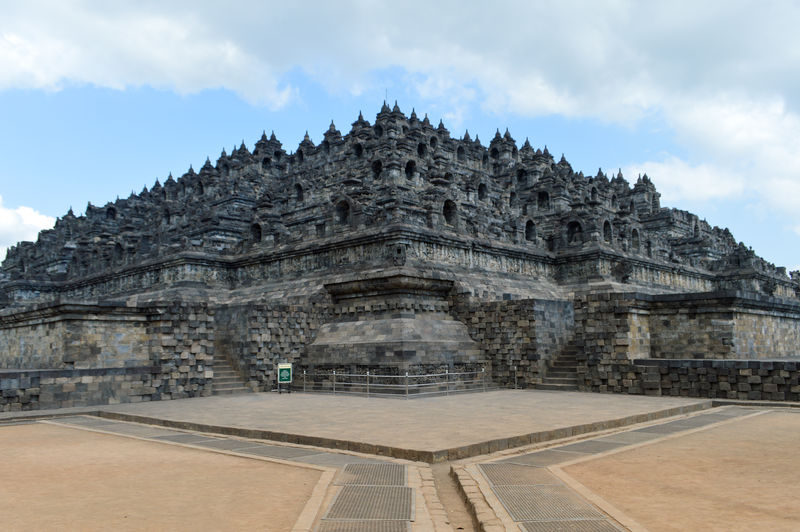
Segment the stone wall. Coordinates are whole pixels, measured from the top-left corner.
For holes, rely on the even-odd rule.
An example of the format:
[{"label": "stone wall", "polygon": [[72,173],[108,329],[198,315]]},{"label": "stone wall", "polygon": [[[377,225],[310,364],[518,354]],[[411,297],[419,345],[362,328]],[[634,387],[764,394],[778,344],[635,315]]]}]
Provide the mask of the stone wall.
[{"label": "stone wall", "polygon": [[30,410],[128,402],[136,402],[161,399],[158,389],[160,382],[159,370],[157,367],[144,366],[132,368],[111,368],[42,370],[0,370],[0,411],[11,411]]},{"label": "stone wall", "polygon": [[453,314],[467,325],[471,338],[480,344],[483,355],[490,361],[492,381],[501,386],[513,387],[515,374],[517,387],[527,387],[540,382],[540,375],[545,361],[561,351],[568,339],[573,315],[570,302],[538,300],[534,299],[482,302],[461,298],[454,298]]},{"label": "stone wall", "polygon": [[[159,400],[210,395],[213,378],[214,338],[214,312],[202,303],[175,302],[168,304],[155,304],[137,309],[109,305],[101,306],[71,305],[66,313],[63,305],[37,308],[37,316],[28,316],[25,322],[5,323],[0,336],[5,341],[23,340],[25,358],[18,359],[40,366],[0,370],[0,410],[24,410]],[[65,342],[62,350],[53,338],[60,338]]]},{"label": "stone wall", "polygon": [[204,303],[173,302],[165,305],[151,305],[147,308],[152,312],[147,334],[151,340],[151,360],[153,365],[158,367],[159,371],[154,380],[154,399],[169,399],[211,395],[211,386],[213,382],[213,370],[215,337],[214,310]]},{"label": "stone wall", "polygon": [[618,293],[599,290],[576,293],[575,306],[577,330],[587,356],[609,359],[657,358],[670,359],[753,359],[800,358],[800,305],[790,301],[752,293],[732,292],[656,295],[636,293]]},{"label": "stone wall", "polygon": [[783,360],[677,360],[636,359],[631,361],[620,361],[602,360],[583,368],[580,375],[581,390],[597,392],[698,397],[743,400],[800,401],[800,362]]},{"label": "stone wall", "polygon": [[260,302],[248,304],[228,306],[217,310],[217,333],[214,344],[218,356],[226,356],[247,382],[248,386],[258,391],[270,391],[276,382],[277,362],[292,362],[295,368],[300,368],[307,353],[307,345],[313,341],[320,324],[327,315],[327,306],[318,304],[289,304],[278,302]]},{"label": "stone wall", "polygon": [[798,336],[800,332],[800,308],[793,303],[761,295],[735,292],[654,296],[631,293],[612,293],[605,291],[588,291],[575,295],[576,344],[580,347],[578,373],[579,388],[586,391],[656,395],[671,395],[737,399],[798,400],[800,389],[798,382],[800,359]]},{"label": "stone wall", "polygon": [[149,360],[149,339],[146,328],[148,317],[148,311],[112,305],[73,305],[61,304],[41,307],[21,313],[0,316],[0,368],[19,368],[32,369],[120,367],[146,365]]}]

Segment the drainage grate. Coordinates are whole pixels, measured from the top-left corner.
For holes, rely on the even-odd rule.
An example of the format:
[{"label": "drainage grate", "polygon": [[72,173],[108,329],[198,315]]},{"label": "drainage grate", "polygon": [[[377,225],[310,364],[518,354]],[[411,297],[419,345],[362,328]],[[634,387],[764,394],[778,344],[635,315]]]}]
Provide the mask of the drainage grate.
[{"label": "drainage grate", "polygon": [[714,414],[729,417],[736,417],[751,414],[756,411],[754,409],[735,406],[728,407],[723,407],[722,409],[718,410],[715,409]]},{"label": "drainage grate", "polygon": [[621,443],[629,445],[635,444],[651,440],[662,437],[658,434],[643,432],[623,432],[621,433],[613,434],[599,439],[596,441],[622,442]]},{"label": "drainage grate", "polygon": [[151,438],[159,436],[177,435],[182,433],[178,432],[151,426],[141,425],[137,425],[122,423],[116,423],[112,425],[98,425],[96,428],[112,433],[145,438]]},{"label": "drainage grate", "polygon": [[119,422],[102,418],[78,416],[74,417],[55,418],[51,421],[58,423],[62,423],[66,424],[87,426],[108,425],[112,425],[119,424]]},{"label": "drainage grate", "polygon": [[238,449],[242,449],[254,446],[254,443],[250,441],[234,440],[228,440],[224,439],[222,440],[208,440],[196,442],[192,444],[200,447],[211,448],[221,450],[237,451]]},{"label": "drainage grate", "polygon": [[504,460],[501,462],[533,466],[547,466],[578,458],[585,454],[579,453],[555,450],[545,450],[542,451],[516,456]]},{"label": "drainage grate", "polygon": [[611,450],[626,445],[622,443],[594,440],[586,440],[558,447],[558,450],[565,451],[587,453],[599,453]]},{"label": "drainage grate", "polygon": [[681,420],[681,424],[692,427],[692,428],[705,426],[725,420],[730,419],[730,416],[722,416],[711,414],[701,415]]},{"label": "drainage grate", "polygon": [[413,489],[409,487],[389,486],[343,486],[323,519],[330,520],[409,520],[413,519]]},{"label": "drainage grate", "polygon": [[657,434],[667,434],[689,430],[694,427],[688,425],[680,420],[657,425],[656,425],[634,430],[633,432],[645,432]]},{"label": "drainage grate", "polygon": [[38,423],[38,420],[18,420],[11,419],[7,420],[0,420],[0,427],[6,426],[23,425]]},{"label": "drainage grate", "polygon": [[342,485],[383,486],[406,486],[406,470],[404,465],[392,463],[379,464],[365,463],[352,463],[346,465],[335,484]]},{"label": "drainage grate", "polygon": [[492,489],[515,521],[542,521],[565,520],[601,519],[605,517],[593,507],[564,486],[497,486]]},{"label": "drainage grate", "polygon": [[300,456],[294,459],[294,461],[332,467],[343,467],[351,463],[382,463],[381,460],[363,458],[359,458],[352,455],[340,454],[334,453],[318,452],[318,453]]},{"label": "drainage grate", "polygon": [[248,454],[276,458],[294,458],[318,453],[318,451],[305,448],[261,444],[241,449],[237,449],[238,453]]},{"label": "drainage grate", "polygon": [[561,482],[554,475],[544,468],[526,466],[503,463],[491,463],[489,464],[479,464],[480,469],[493,486],[514,485],[561,485]]},{"label": "drainage grate", "polygon": [[376,521],[322,521],[315,532],[411,532],[410,523],[403,521]]},{"label": "drainage grate", "polygon": [[183,433],[174,435],[158,436],[154,437],[154,439],[162,441],[167,441],[179,443],[192,444],[200,442],[217,441],[220,439],[204,435],[188,433]]},{"label": "drainage grate", "polygon": [[618,532],[621,530],[608,521],[602,520],[583,520],[579,521],[552,521],[530,522],[521,523],[520,528],[525,532]]}]

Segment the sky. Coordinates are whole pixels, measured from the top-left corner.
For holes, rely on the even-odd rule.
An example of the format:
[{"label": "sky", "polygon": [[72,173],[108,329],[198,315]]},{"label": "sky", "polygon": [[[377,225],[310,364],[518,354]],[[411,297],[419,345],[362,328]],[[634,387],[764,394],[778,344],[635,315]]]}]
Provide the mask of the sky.
[{"label": "sky", "polygon": [[508,129],[520,146],[527,137],[533,146],[548,149],[588,175],[621,170],[629,182],[645,171],[662,194],[661,205],[692,211],[713,225],[725,227],[769,262],[800,270],[800,31],[800,3],[787,1],[546,1],[496,2],[440,1],[237,2],[140,0],[136,2],[0,0],[0,260],[15,242],[33,239],[71,207],[80,216],[88,202],[98,206],[181,174],[244,142],[251,150],[263,131],[274,131],[286,150],[294,152],[306,131],[317,144],[332,121],[345,134],[360,111],[372,123],[384,100],[446,125],[452,136],[477,135],[486,145],[496,131]]}]

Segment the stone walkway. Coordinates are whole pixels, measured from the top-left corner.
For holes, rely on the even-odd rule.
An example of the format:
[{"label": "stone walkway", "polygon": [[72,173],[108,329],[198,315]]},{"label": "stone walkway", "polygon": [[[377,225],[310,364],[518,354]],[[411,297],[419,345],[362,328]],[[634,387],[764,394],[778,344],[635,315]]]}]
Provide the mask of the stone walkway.
[{"label": "stone walkway", "polygon": [[[710,400],[538,391],[496,391],[458,396],[410,400],[300,394],[253,394],[27,413],[3,413],[0,422],[26,422],[27,415],[60,416],[46,421],[212,451],[333,468],[337,473],[315,519],[315,530],[322,532],[377,530],[451,531],[434,487],[431,468],[397,458],[431,462],[457,459],[452,469],[482,529],[548,532],[558,530],[624,530],[616,516],[570,479],[560,468],[587,458],[605,455],[745,416],[755,410],[733,406],[712,409]],[[572,441],[546,448],[547,442],[566,438]],[[81,411],[102,417],[80,416]],[[605,435],[589,436],[603,430]]]},{"label": "stone walkway", "polygon": [[563,530],[577,531],[616,532],[622,530],[616,522],[570,487],[550,468],[557,465],[662,438],[667,435],[704,427],[740,416],[752,414],[752,410],[733,407],[727,407],[694,416],[558,446],[488,462],[477,463],[477,470],[488,483],[488,487],[513,522],[518,524],[521,530],[528,532],[547,532]]},{"label": "stone walkway", "polygon": [[189,430],[216,432],[388,456],[415,461],[433,462],[450,461],[532,444],[710,408],[711,400],[598,394],[571,392],[503,390],[452,396],[410,400],[292,393],[288,394],[262,393],[97,407],[90,409],[131,421],[154,423]]},{"label": "stone walkway", "polygon": [[[337,472],[328,506],[317,511],[318,516],[305,516],[308,521],[317,521],[316,532],[361,531],[409,531],[413,520],[417,525],[414,530],[425,531],[432,525],[430,519],[415,520],[415,500],[420,487],[409,487],[410,472],[405,464],[386,459],[356,456],[307,447],[268,444],[257,441],[192,432],[178,431],[140,424],[79,415],[39,421],[20,421],[20,423],[46,423],[133,438],[234,455],[242,457],[263,458],[335,468]],[[295,527],[298,532],[304,529]]]}]

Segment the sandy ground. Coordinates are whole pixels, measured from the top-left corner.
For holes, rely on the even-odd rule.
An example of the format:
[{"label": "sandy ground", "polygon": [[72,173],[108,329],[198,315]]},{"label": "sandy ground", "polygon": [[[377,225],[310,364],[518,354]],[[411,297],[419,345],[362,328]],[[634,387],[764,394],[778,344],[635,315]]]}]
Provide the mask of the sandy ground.
[{"label": "sandy ground", "polygon": [[712,427],[708,429],[566,467],[567,473],[651,531],[721,530],[730,531],[800,531],[800,459],[800,412],[769,412],[764,414]]},{"label": "sandy ground", "polygon": [[210,452],[44,424],[0,427],[0,527],[3,531],[60,530],[188,530],[258,530],[283,531],[291,529],[320,476],[320,471]]}]

